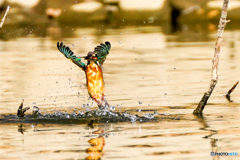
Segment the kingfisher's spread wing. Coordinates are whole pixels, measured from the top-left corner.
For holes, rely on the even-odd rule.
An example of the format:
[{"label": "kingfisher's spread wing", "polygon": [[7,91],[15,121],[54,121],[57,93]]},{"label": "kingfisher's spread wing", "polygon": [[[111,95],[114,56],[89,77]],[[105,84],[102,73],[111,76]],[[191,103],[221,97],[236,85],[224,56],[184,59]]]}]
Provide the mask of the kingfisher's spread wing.
[{"label": "kingfisher's spread wing", "polygon": [[81,58],[75,56],[74,53],[75,52],[72,52],[68,46],[63,45],[63,42],[59,43],[58,41],[57,46],[58,50],[67,58],[69,59],[74,63],[84,70],[85,70],[86,66],[82,61],[81,63]]},{"label": "kingfisher's spread wing", "polygon": [[107,56],[108,55],[111,48],[111,46],[110,42],[106,41],[105,44],[101,43],[100,45],[96,47],[94,51],[96,54],[98,58],[98,61],[100,65],[101,66],[104,62]]}]

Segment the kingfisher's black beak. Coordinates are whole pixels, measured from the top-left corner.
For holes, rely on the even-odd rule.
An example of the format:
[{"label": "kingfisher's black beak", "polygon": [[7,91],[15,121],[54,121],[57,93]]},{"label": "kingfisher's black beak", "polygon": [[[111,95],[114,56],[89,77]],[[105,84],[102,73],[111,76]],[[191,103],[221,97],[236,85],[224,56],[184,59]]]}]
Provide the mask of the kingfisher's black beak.
[{"label": "kingfisher's black beak", "polygon": [[81,57],[78,58],[84,58],[86,60],[90,60],[91,58],[91,56],[85,56]]},{"label": "kingfisher's black beak", "polygon": [[87,56],[80,57],[80,58],[84,58],[86,60],[92,60],[96,58],[96,54],[93,52],[88,52]]}]

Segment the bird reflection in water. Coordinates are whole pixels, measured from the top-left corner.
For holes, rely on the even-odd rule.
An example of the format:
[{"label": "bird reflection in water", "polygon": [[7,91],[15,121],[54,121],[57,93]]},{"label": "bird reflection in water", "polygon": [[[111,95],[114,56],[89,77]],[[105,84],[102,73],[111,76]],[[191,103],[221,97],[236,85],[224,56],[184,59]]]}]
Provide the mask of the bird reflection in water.
[{"label": "bird reflection in water", "polygon": [[[104,127],[99,127],[99,129],[93,132],[93,134],[97,134],[100,135],[96,138],[91,139],[87,142],[92,146],[87,149],[86,148],[86,153],[90,155],[86,157],[86,160],[96,160],[100,159],[104,156],[103,149],[105,145],[105,134]],[[93,125],[92,126],[93,121],[92,120],[91,125],[92,127]]]}]

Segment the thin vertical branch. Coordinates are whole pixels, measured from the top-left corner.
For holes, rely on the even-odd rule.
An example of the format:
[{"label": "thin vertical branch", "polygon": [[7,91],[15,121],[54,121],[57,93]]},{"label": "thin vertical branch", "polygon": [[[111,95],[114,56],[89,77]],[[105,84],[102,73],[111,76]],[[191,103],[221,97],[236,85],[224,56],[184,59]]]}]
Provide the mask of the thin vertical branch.
[{"label": "thin vertical branch", "polygon": [[1,30],[4,23],[7,15],[9,11],[10,7],[8,6],[4,15],[1,21],[0,26],[0,30]]},{"label": "thin vertical branch", "polygon": [[202,114],[203,111],[205,106],[206,105],[208,100],[212,93],[217,83],[218,79],[218,67],[219,63],[220,47],[223,40],[223,37],[224,29],[226,25],[229,21],[230,20],[226,20],[227,15],[227,11],[228,5],[229,0],[224,0],[223,3],[222,11],[218,27],[216,44],[215,45],[215,49],[214,56],[212,62],[212,68],[210,85],[208,91],[204,93],[204,94],[196,109],[194,110],[193,114]]}]

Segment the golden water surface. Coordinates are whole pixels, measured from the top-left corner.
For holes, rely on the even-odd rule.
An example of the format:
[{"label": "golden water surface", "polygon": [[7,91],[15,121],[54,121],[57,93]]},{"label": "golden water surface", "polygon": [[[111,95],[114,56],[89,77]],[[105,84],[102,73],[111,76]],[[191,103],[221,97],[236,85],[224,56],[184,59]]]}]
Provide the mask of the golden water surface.
[{"label": "golden water surface", "polygon": [[[221,49],[219,69],[219,80],[206,108],[203,117],[196,117],[191,114],[207,89],[210,80],[211,68],[211,61],[213,56],[216,34],[216,30],[211,31],[197,26],[190,28],[183,26],[183,31],[169,34],[162,26],[128,26],[117,28],[98,26],[94,28],[58,27],[54,26],[44,30],[38,29],[40,36],[26,28],[9,30],[1,34],[0,52],[0,120],[2,115],[15,114],[20,103],[24,98],[24,107],[31,107],[27,114],[32,112],[32,106],[37,106],[46,113],[62,110],[69,112],[73,109],[85,111],[84,104],[93,104],[89,98],[85,84],[86,80],[83,71],[66,58],[57,50],[56,45],[58,41],[62,41],[72,49],[76,55],[81,56],[85,55],[101,43],[107,41],[111,42],[112,48],[103,66],[105,85],[105,95],[108,102],[116,108],[115,112],[127,111],[132,114],[142,116],[146,114],[155,112],[158,119],[146,122],[94,123],[92,128],[86,124],[66,123],[53,124],[49,122],[36,123],[32,122],[27,123],[7,122],[5,118],[0,123],[0,159],[118,159],[217,159],[222,157],[210,157],[210,151],[225,152],[240,152],[240,124],[239,118],[240,88],[236,88],[231,97],[233,102],[228,102],[223,96],[240,78],[240,34],[239,30],[225,30],[224,39]],[[233,156],[221,158],[236,159],[240,157]],[[97,105],[95,103],[92,109],[96,109]]]}]

